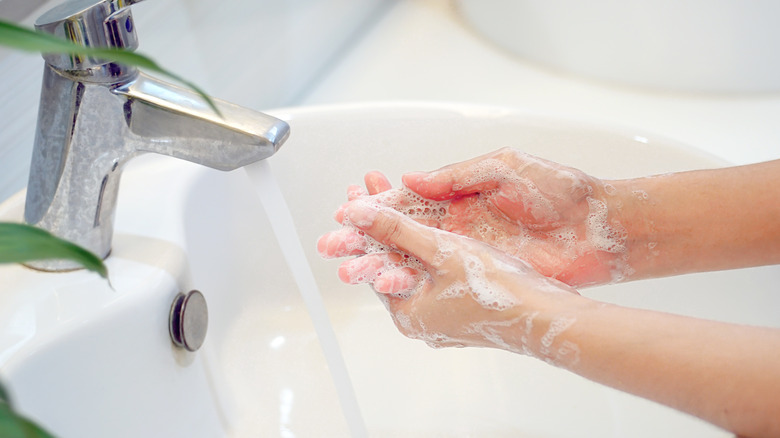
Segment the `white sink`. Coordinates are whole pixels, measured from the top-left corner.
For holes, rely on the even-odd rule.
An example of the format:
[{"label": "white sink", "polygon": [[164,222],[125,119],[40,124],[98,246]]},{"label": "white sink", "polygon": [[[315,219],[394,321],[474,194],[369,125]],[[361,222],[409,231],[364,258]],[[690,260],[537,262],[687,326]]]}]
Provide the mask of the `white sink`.
[{"label": "white sink", "polygon": [[648,2],[553,0],[541,2],[530,0],[455,0],[465,21],[484,37],[512,53],[549,67],[590,78],[659,89],[689,92],[733,92],[744,93],[777,92],[780,88],[780,38],[776,18],[780,12],[780,3],[773,0],[755,0],[750,2],[695,0],[659,0]]},{"label": "white sink", "polygon": [[[61,437],[216,436],[348,436],[349,430],[313,326],[263,210],[244,171],[222,173],[177,160],[151,155],[137,159],[126,170],[119,197],[114,251],[107,262],[115,291],[95,275],[84,272],[48,274],[8,265],[0,266],[0,372],[19,408]],[[675,411],[598,385],[530,358],[484,349],[434,350],[400,335],[370,288],[341,285],[336,276],[337,261],[321,261],[315,250],[316,237],[335,227],[330,215],[345,198],[346,185],[360,182],[366,170],[381,169],[397,182],[402,172],[436,168],[508,145],[606,177],[614,178],[724,165],[709,155],[635,129],[593,125],[530,113],[486,107],[418,104],[377,104],[280,110],[273,114],[290,122],[293,136],[269,162],[287,201],[334,326],[365,424],[372,437],[490,436],[577,437],[581,436],[684,437],[722,437],[730,434]],[[764,267],[631,283],[582,291],[585,295],[612,302],[722,320],[780,327],[779,267]],[[176,292],[199,288],[208,300],[210,325],[204,348],[193,354],[173,347],[167,329],[168,312]],[[23,199],[19,194],[0,205],[0,220],[20,219]]]}]

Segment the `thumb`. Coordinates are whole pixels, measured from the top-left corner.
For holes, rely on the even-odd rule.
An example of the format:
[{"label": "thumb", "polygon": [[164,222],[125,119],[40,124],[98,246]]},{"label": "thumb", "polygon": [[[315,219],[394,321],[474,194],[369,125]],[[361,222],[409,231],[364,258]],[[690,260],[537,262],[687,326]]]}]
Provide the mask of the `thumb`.
[{"label": "thumb", "polygon": [[418,172],[408,173],[402,176],[402,182],[406,187],[425,198],[438,201],[449,200],[459,196],[463,196],[499,188],[501,177],[506,171],[506,167],[501,160],[486,156],[482,156],[474,159],[450,165],[432,172]]},{"label": "thumb", "polygon": [[453,189],[454,180],[449,172],[441,170],[432,172],[415,172],[402,175],[402,181],[403,185],[424,198],[438,201],[449,200],[453,198],[457,195]]},{"label": "thumb", "polygon": [[424,263],[430,265],[437,251],[437,247],[434,229],[420,224],[391,208],[382,208],[361,200],[358,200],[349,204],[344,212],[348,222],[379,242],[390,247],[414,256]]}]

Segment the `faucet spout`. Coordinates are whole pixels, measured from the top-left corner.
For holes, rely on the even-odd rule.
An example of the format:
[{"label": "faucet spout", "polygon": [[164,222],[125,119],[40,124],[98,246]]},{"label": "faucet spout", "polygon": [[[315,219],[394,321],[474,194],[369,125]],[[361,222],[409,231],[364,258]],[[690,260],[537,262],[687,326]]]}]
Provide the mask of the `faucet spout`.
[{"label": "faucet spout", "polygon": [[[75,243],[104,258],[110,254],[115,210],[121,173],[126,163],[140,153],[151,152],[172,156],[222,170],[231,170],[269,157],[276,152],[289,135],[288,124],[271,116],[215,99],[222,114],[220,118],[197,94],[136,72],[132,75],[124,74],[116,83],[93,82],[46,64],[25,209],[25,221]],[[54,271],[74,269],[78,265],[66,260],[46,260],[29,263],[34,268]]]},{"label": "faucet spout", "polygon": [[[25,207],[25,221],[81,246],[104,258],[110,253],[116,201],[122,169],[129,160],[141,153],[150,152],[176,157],[222,170],[232,170],[273,155],[289,135],[289,127],[285,122],[264,114],[214,99],[222,115],[218,115],[195,93],[144,75],[131,67],[88,56],[44,54],[45,65],[33,153]],[[34,25],[38,30],[63,37],[85,46],[136,49],[138,41],[129,6],[142,0],[67,0],[40,16]],[[46,260],[30,263],[32,267],[47,270],[65,270],[77,268],[75,263],[62,260]]]},{"label": "faucet spout", "polygon": [[196,93],[139,73],[136,79],[114,89],[115,94],[124,98],[123,113],[127,126],[129,146],[135,151],[157,153],[179,158],[221,170],[232,170],[269,157],[276,152],[289,135],[289,124],[271,116],[216,99],[214,101],[222,116],[216,114]]}]

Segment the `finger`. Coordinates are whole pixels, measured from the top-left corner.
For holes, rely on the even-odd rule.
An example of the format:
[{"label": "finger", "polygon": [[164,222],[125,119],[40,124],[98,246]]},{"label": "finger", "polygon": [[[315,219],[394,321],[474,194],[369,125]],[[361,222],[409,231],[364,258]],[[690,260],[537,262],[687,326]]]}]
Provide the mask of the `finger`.
[{"label": "finger", "polygon": [[344,203],[346,204],[343,204],[334,212],[333,217],[335,221],[341,224],[343,224],[344,218],[344,211],[348,203]]},{"label": "finger", "polygon": [[[362,187],[358,185],[349,185],[347,188],[347,196],[348,202],[366,196],[368,196],[368,192]],[[343,222],[343,212],[345,207],[347,203],[344,203],[334,212],[333,217],[336,222],[341,223]]]},{"label": "finger", "polygon": [[390,190],[392,186],[386,176],[380,172],[376,171],[373,171],[366,174],[364,178],[364,181],[369,194],[372,195]]},{"label": "finger", "polygon": [[424,263],[431,264],[437,250],[435,233],[440,231],[422,225],[390,208],[382,208],[359,200],[349,204],[344,214],[349,222],[381,243],[402,251],[414,256]]},{"label": "finger", "polygon": [[384,272],[374,280],[373,285],[375,291],[385,294],[397,294],[411,292],[415,290],[420,280],[418,276],[422,275],[415,269],[408,267],[403,267]]},{"label": "finger", "polygon": [[380,276],[383,272],[398,269],[401,261],[403,257],[398,253],[374,253],[343,262],[339,267],[338,272],[339,277],[344,283],[353,284],[370,283]]},{"label": "finger", "polygon": [[405,186],[423,197],[434,200],[448,200],[458,196],[466,195],[497,188],[501,180],[510,169],[503,160],[506,150],[500,150],[465,161],[447,166],[432,172],[415,172],[402,175],[402,181]]},{"label": "finger", "polygon": [[[399,189],[391,190],[390,184],[382,174],[378,172],[371,172],[375,174],[369,182],[367,174],[366,184],[370,187],[371,191],[382,190],[376,193],[371,193],[372,198],[371,202],[391,207],[396,209],[403,208],[408,202],[408,195]],[[362,196],[351,197],[349,201],[341,205],[336,211],[333,216],[336,221],[343,224],[344,220],[344,211],[348,204],[354,200],[370,196],[369,193],[358,186],[350,186],[350,191],[355,194],[361,193],[357,189],[362,190]]]},{"label": "finger", "polygon": [[368,195],[368,192],[362,187],[358,185],[350,185],[347,189],[347,195],[349,201]]},{"label": "finger", "polygon": [[343,228],[335,231],[327,233],[319,238],[317,244],[317,249],[320,255],[324,258],[335,258],[353,255],[363,254],[366,246],[366,242],[364,237],[358,234],[356,230],[349,228]]},{"label": "finger", "polygon": [[460,172],[456,169],[442,169],[431,173],[419,172],[409,173],[402,176],[402,183],[408,188],[414,192],[425,198],[438,201],[449,200],[458,196],[460,190],[456,190]]}]

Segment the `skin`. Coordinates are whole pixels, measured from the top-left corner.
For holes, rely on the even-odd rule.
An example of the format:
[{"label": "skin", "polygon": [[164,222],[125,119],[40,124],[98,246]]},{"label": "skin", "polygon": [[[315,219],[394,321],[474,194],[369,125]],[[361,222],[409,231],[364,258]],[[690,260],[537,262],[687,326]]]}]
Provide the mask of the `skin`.
[{"label": "skin", "polygon": [[[747,166],[687,172],[635,179],[605,181],[586,175],[580,171],[506,149],[427,173],[412,173],[403,176],[404,185],[421,196],[447,204],[450,217],[424,224],[484,241],[509,254],[524,259],[541,273],[576,287],[682,274],[780,263],[780,220],[780,160]],[[481,169],[475,165],[490,160],[499,161],[534,183],[550,200],[557,216],[533,215],[534,209],[523,202],[522,189],[500,180],[489,180],[475,184],[462,184]],[[585,229],[588,215],[588,199],[597,200],[607,206],[609,224],[615,223],[626,231],[625,254],[599,251],[587,242]],[[320,252],[329,257],[363,254],[359,248],[348,253],[337,247],[347,240],[360,240],[351,230],[339,230],[337,235],[327,234],[318,243]],[[394,189],[380,172],[366,174],[367,193],[356,187],[350,188],[350,201],[369,194],[387,196]],[[549,237],[564,229],[574,230],[578,240],[576,254],[562,252],[562,245]],[[492,227],[500,231],[494,239],[486,239],[467,225],[478,221],[489,222]],[[624,257],[629,271],[616,276],[614,268]],[[389,198],[381,201],[397,210],[405,207]],[[470,208],[478,197],[484,198],[483,208]],[[517,236],[518,228],[524,228],[530,236]],[[396,282],[400,285],[414,284],[414,279]],[[341,223],[341,211],[337,211],[336,218]],[[389,293],[402,291],[379,289]]]},{"label": "skin", "polygon": [[[574,287],[692,272],[780,263],[780,161],[723,169],[690,172],[621,181],[603,181],[568,168],[507,149],[433,172],[404,175],[404,185],[426,198],[443,203],[449,214],[418,222],[398,211],[408,211],[409,197],[397,196],[381,173],[367,174],[368,193],[353,186],[349,202],[336,213],[337,220],[350,226],[322,237],[317,246],[326,258],[363,254],[369,247],[360,243],[369,236],[385,246],[343,263],[338,273],[344,281],[357,282],[348,273],[363,269],[374,274],[361,277],[383,296],[400,332],[435,346],[475,346],[499,348],[540,358],[593,380],[683,410],[743,436],[780,436],[780,330],[722,323],[604,304],[580,296]],[[606,225],[622,231],[622,252],[613,252],[587,242],[587,220],[599,203],[606,205]],[[468,224],[488,217],[503,234],[499,240],[482,241]],[[555,230],[574,230],[578,251],[556,255]],[[512,305],[497,308],[484,305],[484,285]],[[505,165],[512,173],[485,178],[483,162]],[[517,233],[524,234],[522,250],[517,250]],[[460,294],[446,294],[455,284]],[[481,266],[475,283],[474,264]],[[615,267],[629,268],[615,276]]]},{"label": "skin", "polygon": [[[586,239],[589,201],[595,200],[606,205],[607,197],[603,183],[579,171],[526,155],[509,153],[502,151],[429,174],[409,174],[404,177],[404,182],[409,189],[445,208],[448,215],[418,220],[426,225],[481,240],[509,254],[523,258],[542,274],[578,286],[611,282],[625,255],[596,250]],[[417,200],[406,198],[402,192],[392,190],[383,174],[373,173],[366,176],[366,183],[370,194],[383,193],[380,203],[404,212],[416,204]],[[563,233],[577,237],[574,247],[555,238]],[[486,169],[490,173],[497,172],[501,179],[485,180],[482,174]],[[351,200],[362,195],[354,186],[350,191]],[[355,239],[346,231],[342,231],[341,239]],[[476,179],[476,183],[468,184],[469,179]],[[459,185],[458,190],[453,190],[453,184]],[[608,215],[608,221],[616,220]]]}]

